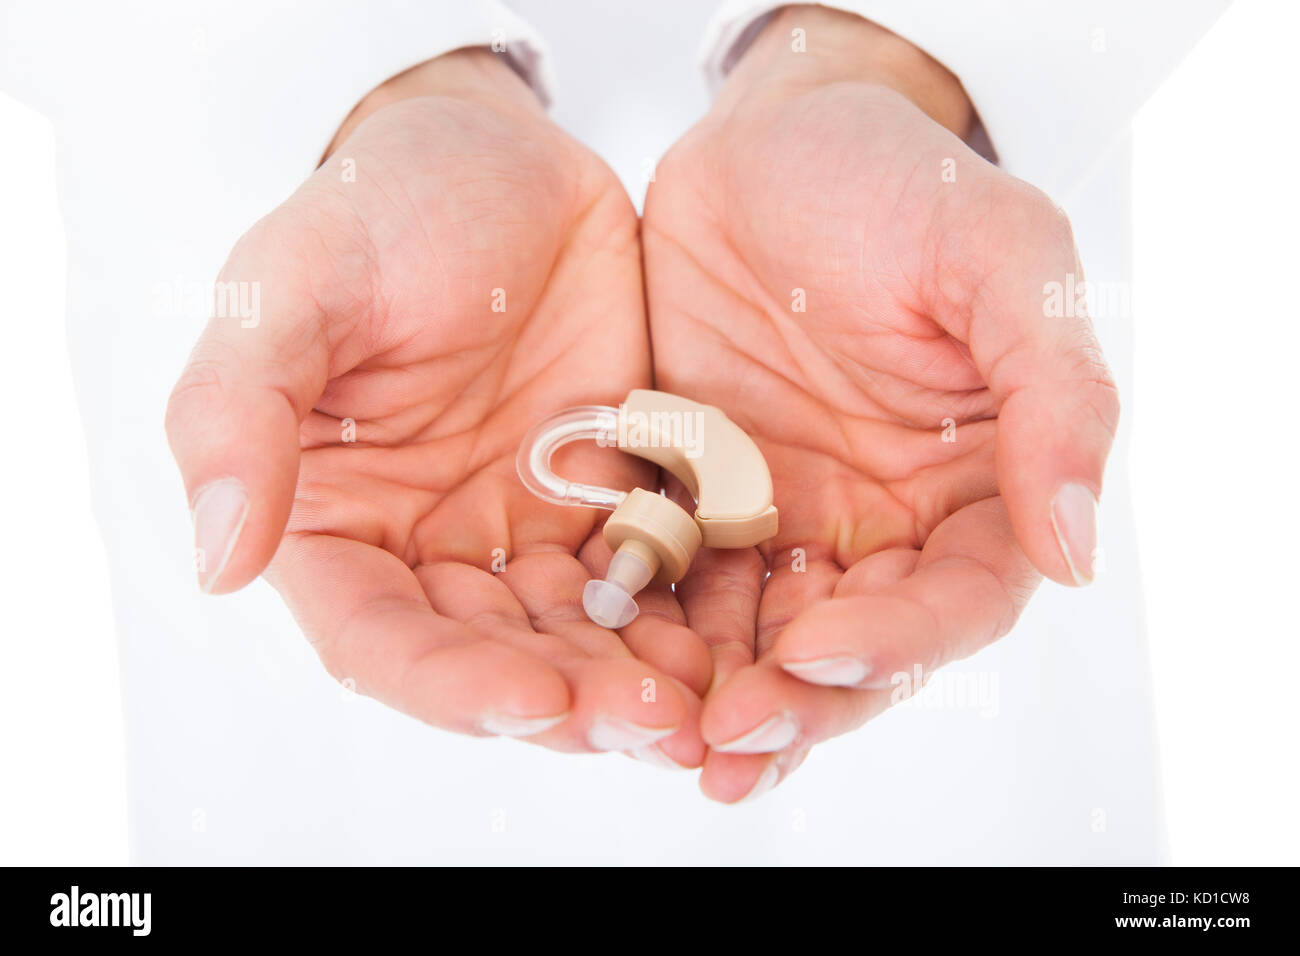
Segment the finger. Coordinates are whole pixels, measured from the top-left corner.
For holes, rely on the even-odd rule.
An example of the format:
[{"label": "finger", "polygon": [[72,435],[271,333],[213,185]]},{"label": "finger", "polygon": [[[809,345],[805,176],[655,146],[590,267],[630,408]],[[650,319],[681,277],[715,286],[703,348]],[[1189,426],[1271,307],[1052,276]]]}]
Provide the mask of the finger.
[{"label": "finger", "polygon": [[591,574],[576,556],[563,549],[545,549],[512,556],[499,578],[518,601],[535,631],[560,638],[587,655],[601,657],[615,656],[630,657],[631,653],[619,638],[618,633],[592,622],[582,606],[581,594]]},{"label": "finger", "polygon": [[707,798],[724,803],[747,802],[758,798],[778,785],[800,766],[809,752],[809,748],[795,746],[775,754],[745,755],[710,751],[705,759],[699,781],[700,790]]},{"label": "finger", "polygon": [[949,662],[970,655],[1009,631],[1038,583],[1038,576],[1020,549],[1001,498],[990,498],[959,510],[932,532],[909,574],[905,548],[866,558],[841,583],[832,599],[815,604],[797,618],[779,635],[771,655],[787,672],[812,684],[880,689],[893,686],[898,674],[928,673]]},{"label": "finger", "polygon": [[1045,196],[991,168],[985,183],[987,203],[974,203],[957,193],[939,232],[946,236],[934,261],[938,277],[936,317],[952,334],[969,344],[972,358],[999,403],[996,462],[998,483],[1023,549],[1040,572],[1063,584],[1087,584],[1094,577],[1097,542],[1097,500],[1119,416],[1118,394],[1079,294],[1083,279],[1068,220]]},{"label": "finger", "polygon": [[348,539],[312,534],[288,534],[267,573],[268,581],[279,591],[330,673],[356,690],[437,727],[468,734],[538,735],[564,721],[571,711],[568,683],[555,667],[524,651],[485,639],[463,624],[434,613],[412,571],[391,553]]},{"label": "finger", "polygon": [[635,597],[640,609],[637,618],[618,632],[624,643],[634,655],[682,682],[701,698],[709,689],[713,676],[713,659],[709,648],[686,622],[685,616],[670,584],[652,584]]},{"label": "finger", "polygon": [[685,620],[691,631],[699,636],[712,654],[712,686],[716,687],[738,669],[754,661],[757,612],[767,565],[755,548],[731,550],[704,548],[699,551],[686,575],[676,586],[675,594],[685,614]]},{"label": "finger", "polygon": [[568,682],[572,696],[571,719],[539,738],[548,746],[574,752],[596,752],[615,751],[636,754],[657,745],[681,766],[698,766],[705,753],[692,710],[698,710],[698,699],[673,678],[630,655],[617,658],[576,658],[556,664]]},{"label": "finger", "polygon": [[[697,696],[703,696],[708,689],[712,676],[713,666],[708,647],[688,625],[681,606],[670,585],[653,583],[635,596],[639,611],[633,621],[618,632],[625,646],[637,657],[685,684]],[[602,534],[594,534],[581,551],[579,557],[587,574],[594,578],[604,578],[612,553]]]},{"label": "finger", "polygon": [[792,747],[807,747],[858,726],[889,707],[891,691],[817,686],[793,677],[770,658],[739,670],[724,684],[712,691],[706,701],[701,717],[701,734],[713,752],[748,755],[777,753]]},{"label": "finger", "polygon": [[[677,732],[657,742],[626,751],[629,755],[639,760],[667,769],[691,769],[700,767],[706,758],[707,747],[700,732],[700,717],[704,702],[694,691],[670,677],[685,704],[685,716]],[[643,682],[642,692],[643,696],[648,692]]]},{"label": "finger", "polygon": [[[514,556],[507,564],[507,570],[496,575],[467,565],[446,562],[419,568],[416,574],[433,608],[440,614],[464,623],[475,632],[516,649],[542,654],[567,683],[571,702],[568,719],[534,737],[533,741],[566,752],[633,751],[666,741],[683,731],[691,711],[689,690],[657,668],[632,656],[616,634],[588,621],[571,584],[587,576],[580,563],[568,552],[550,551]],[[677,759],[698,763],[704,753],[702,740],[692,746],[689,734],[669,745]]]},{"label": "finger", "polygon": [[831,596],[836,585],[843,576],[843,571],[823,546],[814,546],[807,548],[796,548],[773,556],[771,574],[766,583],[759,606],[756,651],[760,658],[768,652],[782,629],[806,608]]},{"label": "finger", "polygon": [[[898,546],[874,553],[858,561],[845,572],[835,574],[835,580],[823,583],[816,591],[807,591],[795,597],[771,601],[775,608],[770,612],[764,607],[761,641],[764,654],[776,649],[775,658],[791,674],[813,683],[830,685],[859,683],[865,666],[854,656],[828,651],[820,653],[810,648],[784,650],[780,638],[791,624],[813,608],[828,604],[837,596],[842,599],[855,595],[875,594],[899,583],[914,572],[920,557],[920,550]],[[859,625],[856,621],[850,628],[855,632]]]},{"label": "finger", "polygon": [[[674,584],[673,595],[682,610],[684,621],[708,652],[710,661],[710,682],[701,693],[723,681],[736,669],[753,661],[755,653],[755,627],[757,611],[767,570],[766,561],[757,549],[724,549],[702,548],[696,555],[683,579]],[[696,502],[682,482],[670,472],[661,471],[660,475],[666,495],[688,513],[695,513]]]},{"label": "finger", "polygon": [[330,329],[348,316],[324,311],[331,299],[312,273],[331,275],[333,270],[315,265],[321,254],[300,251],[306,244],[287,222],[283,207],[256,226],[236,245],[215,286],[214,313],[171,394],[166,417],[167,436],[184,481],[193,516],[200,587],[214,594],[239,589],[259,574],[275,551],[292,505],[299,461],[299,426],[323,391],[333,358],[329,342],[337,335]]}]

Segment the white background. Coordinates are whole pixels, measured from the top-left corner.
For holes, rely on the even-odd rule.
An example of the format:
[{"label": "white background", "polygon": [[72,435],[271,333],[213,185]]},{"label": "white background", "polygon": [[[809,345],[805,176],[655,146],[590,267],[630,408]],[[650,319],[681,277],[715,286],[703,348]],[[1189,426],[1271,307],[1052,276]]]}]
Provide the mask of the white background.
[{"label": "white background", "polygon": [[[1171,845],[1175,864],[1300,863],[1294,674],[1300,673],[1300,631],[1294,607],[1300,522],[1295,510],[1300,312],[1293,289],[1300,271],[1300,171],[1294,95],[1300,80],[1291,42],[1300,32],[1300,9],[1290,3],[1247,0],[1230,9],[1135,120],[1134,160],[1136,399],[1126,411],[1133,424],[1133,482],[1141,544]],[[85,456],[65,347],[62,234],[53,177],[53,138],[46,122],[0,95],[0,288],[5,289],[7,362],[0,383],[4,454],[0,494],[7,511],[0,562],[4,680],[0,711],[0,863],[105,864],[127,862],[124,748],[106,561],[90,511]]]}]

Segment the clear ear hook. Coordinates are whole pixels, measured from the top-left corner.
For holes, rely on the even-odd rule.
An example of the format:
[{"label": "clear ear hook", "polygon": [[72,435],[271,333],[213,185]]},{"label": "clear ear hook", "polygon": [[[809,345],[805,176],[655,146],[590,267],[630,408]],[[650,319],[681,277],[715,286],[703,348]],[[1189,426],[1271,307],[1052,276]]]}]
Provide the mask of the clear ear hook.
[{"label": "clear ear hook", "polygon": [[617,448],[618,434],[618,410],[610,406],[590,405],[565,409],[548,417],[532,428],[522,441],[516,460],[517,471],[524,485],[539,498],[560,505],[594,507],[612,511],[622,503],[628,494],[618,490],[571,481],[555,474],[551,467],[551,459],[555,451],[564,445],[575,441],[590,440]]},{"label": "clear ear hook", "polygon": [[[552,456],[562,445],[586,439],[616,448],[618,443],[618,410],[609,406],[591,405],[565,409],[550,416],[532,428],[522,441],[516,460],[517,471],[524,485],[539,498],[560,505],[593,507],[614,511],[628,498],[627,492],[571,481],[555,474],[551,466]],[[590,580],[584,589],[583,603],[589,617],[599,625],[615,629],[630,623],[640,611],[632,597],[651,580],[660,565],[651,552],[650,559],[620,551],[613,558],[605,580]]]}]

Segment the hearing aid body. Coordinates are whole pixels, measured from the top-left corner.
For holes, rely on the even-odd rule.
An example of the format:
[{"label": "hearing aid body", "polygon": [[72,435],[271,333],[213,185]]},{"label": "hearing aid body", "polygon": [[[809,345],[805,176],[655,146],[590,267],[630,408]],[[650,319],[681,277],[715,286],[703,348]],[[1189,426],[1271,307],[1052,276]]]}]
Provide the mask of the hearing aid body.
[{"label": "hearing aid body", "polygon": [[[743,549],[773,537],[779,522],[766,461],[752,439],[719,409],[663,392],[634,389],[620,407],[584,406],[557,412],[534,427],[521,443],[516,466],[524,485],[542,499],[561,505],[595,507],[614,511],[604,526],[604,538],[615,552],[604,580],[589,580],[583,595],[584,607],[592,621],[609,628],[625,627],[639,612],[633,597],[652,580],[674,584],[683,577],[700,546]],[[627,492],[568,481],[552,472],[549,461],[556,448],[575,440],[589,440],[652,461],[678,478],[697,502],[693,515],[665,496],[639,487]]]}]

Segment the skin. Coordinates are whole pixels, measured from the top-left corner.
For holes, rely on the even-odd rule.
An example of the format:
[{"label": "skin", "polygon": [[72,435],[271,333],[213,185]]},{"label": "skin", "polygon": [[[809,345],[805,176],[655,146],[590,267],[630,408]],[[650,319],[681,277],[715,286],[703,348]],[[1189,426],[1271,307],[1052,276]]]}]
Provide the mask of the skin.
[{"label": "skin", "polygon": [[[629,389],[651,384],[635,211],[610,169],[551,123],[529,90],[499,58],[481,50],[444,56],[388,83],[349,117],[327,162],[285,203],[253,227],[234,249],[220,279],[260,283],[262,319],[254,329],[228,318],[211,320],[170,400],[166,429],[191,497],[214,480],[236,478],[252,503],[234,551],[210,589],[217,594],[241,588],[262,571],[287,602],[330,673],[388,704],[438,727],[475,735],[500,729],[565,752],[601,749],[610,738],[591,735],[597,723],[635,734],[681,765],[698,767],[704,754],[697,720],[712,664],[667,590],[648,594],[666,613],[645,615],[620,635],[588,622],[580,603],[582,586],[611,556],[598,532],[604,513],[551,506],[532,496],[515,477],[515,451],[541,410],[621,399]],[[626,489],[653,480],[640,462],[591,447],[558,457],[557,468]],[[494,289],[505,290],[505,311],[493,311]],[[356,441],[345,441],[344,419],[355,421]],[[344,159],[355,162],[355,182],[343,175]],[[492,573],[493,558],[504,554],[506,570]]]},{"label": "skin", "polygon": [[[974,117],[958,81],[923,53],[864,20],[819,8],[789,8],[771,22],[730,77],[712,110],[661,162],[646,201],[643,228],[649,314],[658,388],[721,406],[754,437],[770,465],[781,528],[763,551],[703,553],[678,589],[690,625],[714,650],[715,675],[701,721],[710,750],[700,781],[706,795],[730,803],[790,773],[814,743],[855,728],[896,701],[899,679],[971,654],[1008,631],[1044,574],[1069,585],[1077,582],[1052,527],[1051,497],[1068,480],[1098,492],[1118,413],[1116,392],[1087,321],[1044,317],[1043,284],[1081,272],[1067,221],[1044,196],[985,162],[962,143]],[[759,742],[743,738],[764,724],[784,729]],[[793,29],[805,29],[807,52],[791,51]],[[809,663],[835,664],[810,680]],[[955,183],[941,177],[946,162],[955,170]]]},{"label": "skin", "polygon": [[[450,53],[383,84],[347,118],[318,173],[235,246],[222,279],[261,282],[263,321],[254,329],[214,318],[171,398],[167,430],[192,503],[214,480],[237,479],[251,504],[228,561],[203,581],[215,594],[237,590],[265,570],[334,676],[427,723],[468,734],[503,732],[564,751],[619,749],[667,766],[703,767],[699,785],[710,798],[733,803],[786,778],[815,743],[858,726],[893,702],[894,675],[964,657],[1008,631],[1043,574],[1072,585],[1090,578],[1090,554],[1067,559],[1051,505],[1063,483],[1097,495],[1118,412],[1116,394],[1086,317],[1045,318],[1043,284],[1081,273],[1067,221],[1045,197],[986,163],[962,144],[975,117],[959,81],[918,49],[861,19],[821,8],[795,6],[775,15],[733,72],[711,111],[659,164],[641,224],[611,171],[551,123],[509,68],[486,51]],[[755,438],[771,467],[782,529],[760,549],[702,552],[675,592],[654,586],[637,597],[643,613],[618,635],[589,623],[580,605],[581,586],[609,562],[598,513],[543,504],[517,482],[513,456],[540,414],[576,404],[617,404],[630,388],[651,386],[655,387],[719,406]],[[657,486],[645,463],[595,448],[566,448],[556,470],[611,487]],[[859,671],[809,672],[809,661],[855,662]],[[775,725],[791,731],[754,741],[753,728]],[[794,28],[806,30],[807,52],[790,50]],[[506,311],[492,311],[493,289],[505,289]],[[356,442],[342,440],[344,418],[356,421]]]}]

